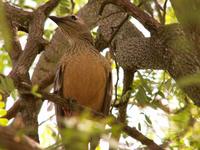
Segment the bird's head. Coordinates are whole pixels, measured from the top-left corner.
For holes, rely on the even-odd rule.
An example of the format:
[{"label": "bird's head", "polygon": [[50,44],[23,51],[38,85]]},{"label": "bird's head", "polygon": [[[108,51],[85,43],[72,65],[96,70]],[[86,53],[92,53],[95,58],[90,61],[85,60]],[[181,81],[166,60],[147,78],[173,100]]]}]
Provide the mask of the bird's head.
[{"label": "bird's head", "polygon": [[91,43],[93,44],[93,39],[87,26],[81,18],[75,15],[70,15],[68,16],[62,17],[50,16],[49,18],[55,22],[61,29],[67,37],[68,38],[73,41],[77,39],[86,40]]}]

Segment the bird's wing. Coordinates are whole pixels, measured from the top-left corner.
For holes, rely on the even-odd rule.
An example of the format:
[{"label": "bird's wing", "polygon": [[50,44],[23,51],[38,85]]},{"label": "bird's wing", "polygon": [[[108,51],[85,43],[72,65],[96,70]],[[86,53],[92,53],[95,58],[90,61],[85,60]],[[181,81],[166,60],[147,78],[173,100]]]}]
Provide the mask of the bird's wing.
[{"label": "bird's wing", "polygon": [[63,84],[62,86],[63,82],[63,69],[62,65],[59,65],[58,69],[56,71],[54,82],[54,93],[59,94],[61,96],[62,96],[61,93],[62,95],[62,90],[63,86],[62,88]]},{"label": "bird's wing", "polygon": [[[59,65],[56,71],[54,82],[54,93],[58,94],[59,96],[63,96],[63,91],[62,93],[63,85],[63,66],[61,65]],[[65,115],[64,114],[62,107],[59,105],[55,104],[55,110],[57,122],[59,128],[62,128],[63,126],[61,122],[61,118]]]},{"label": "bird's wing", "polygon": [[110,71],[109,71],[106,83],[105,92],[104,100],[101,112],[106,115],[110,114],[109,113],[110,106],[111,102],[112,94],[112,75]]}]

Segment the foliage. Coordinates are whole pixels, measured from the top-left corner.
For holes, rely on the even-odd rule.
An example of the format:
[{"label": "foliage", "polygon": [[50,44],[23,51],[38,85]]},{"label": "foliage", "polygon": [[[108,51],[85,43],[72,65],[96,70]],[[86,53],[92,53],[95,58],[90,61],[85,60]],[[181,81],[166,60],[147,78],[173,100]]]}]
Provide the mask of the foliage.
[{"label": "foliage", "polygon": [[2,40],[4,40],[4,44],[7,50],[11,50],[11,43],[10,38],[11,40],[10,35],[11,35],[9,29],[8,30],[8,25],[7,21],[5,17],[5,13],[2,1],[0,1],[0,18],[1,22],[0,27],[0,40],[4,39]]},{"label": "foliage", "polygon": [[[4,116],[5,114],[6,116],[5,103],[3,101],[3,96],[4,95],[0,94],[0,117]],[[0,118],[0,125],[2,126],[6,126],[8,122],[8,120],[4,118]]]},{"label": "foliage", "polygon": [[[117,99],[120,104],[120,99],[123,101],[130,94],[131,96],[127,111],[133,112],[128,120],[128,125],[133,118],[138,118],[137,122],[133,122],[131,125],[135,126],[140,131],[147,136],[152,138],[163,144],[169,143],[170,149],[192,149],[200,149],[200,141],[199,143],[200,135],[200,109],[193,105],[190,99],[178,88],[199,83],[199,73],[191,75],[179,80],[177,85],[173,79],[169,76],[168,72],[159,70],[147,70],[138,70],[135,75],[131,90],[122,97],[122,92],[123,84],[119,84],[117,90]],[[74,149],[81,149],[89,140],[92,135],[98,135],[107,140],[109,139],[106,135],[110,130],[104,130],[104,126],[109,119],[99,122],[86,119],[87,115],[84,114],[78,118],[71,118],[65,121],[67,129],[63,130],[62,134],[65,144],[73,143]],[[0,2],[0,18],[1,22],[0,27],[0,74],[7,74],[12,66],[7,50],[11,49],[10,36],[1,1]],[[14,99],[18,96],[12,80],[8,77],[0,76],[0,117],[4,116],[6,112],[5,108],[8,100],[4,99],[4,97],[11,94]],[[55,123],[50,123],[41,127],[43,130],[40,134],[40,138],[43,139],[42,145],[51,149],[56,148],[52,146],[59,146],[59,138],[58,134],[55,130]],[[62,0],[53,13],[58,16],[63,16],[68,14],[75,13],[88,1],[84,0],[74,0],[75,5],[73,6],[70,0]],[[132,0],[133,3],[137,5],[142,4],[141,8],[158,20],[159,20],[158,10],[155,9],[155,0],[148,0],[145,4],[145,0]],[[14,4],[27,9],[34,9],[48,0],[10,0]],[[168,2],[165,19],[165,24],[169,24],[177,22],[174,11],[169,2]],[[47,25],[47,28],[44,33],[45,38],[49,40],[51,39],[53,32],[51,25]],[[163,125],[158,119],[159,114],[167,118],[168,126]],[[32,94],[38,97],[42,97],[37,92],[39,87],[36,85],[31,90]],[[111,130],[112,133],[119,133],[121,127],[115,125]],[[4,118],[0,118],[0,125],[4,126],[8,124],[8,120]],[[23,33],[18,33],[20,36],[20,40],[27,36]],[[116,116],[118,112],[117,108],[115,108],[112,113]],[[158,0],[159,4],[163,6],[165,1],[163,0]],[[129,138],[128,143],[132,142],[134,140]],[[127,135],[123,135],[124,139],[128,139]],[[159,128],[163,128],[162,131],[158,132]],[[142,146],[139,143],[137,148]],[[161,11],[162,16],[165,13]],[[113,65],[113,71],[116,66]],[[121,77],[119,82],[122,82]],[[151,112],[156,111],[156,114]],[[123,72],[119,74],[122,76]],[[112,140],[110,142],[115,144]]]}]

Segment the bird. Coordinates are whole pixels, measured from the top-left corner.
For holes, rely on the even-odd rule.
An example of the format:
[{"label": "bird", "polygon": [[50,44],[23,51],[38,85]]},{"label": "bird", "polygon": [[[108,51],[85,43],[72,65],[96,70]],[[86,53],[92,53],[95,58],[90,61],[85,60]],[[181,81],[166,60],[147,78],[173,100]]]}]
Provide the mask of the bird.
[{"label": "bird", "polygon": [[[112,76],[110,63],[108,62],[106,58],[101,55],[99,51],[95,48],[92,36],[88,27],[84,21],[79,17],[75,15],[70,15],[62,17],[50,16],[49,18],[55,22],[58,26],[62,32],[63,40],[69,43],[70,47],[65,51],[65,53],[60,60],[55,74],[54,87],[54,92],[65,98],[70,98],[75,99],[78,103],[91,109],[97,112],[103,113],[104,115],[108,115],[111,102],[112,92]],[[71,117],[76,112],[70,112],[72,111],[56,104],[56,116],[59,127],[59,120],[65,117]],[[93,144],[90,149],[96,149],[94,148],[98,145]]]}]

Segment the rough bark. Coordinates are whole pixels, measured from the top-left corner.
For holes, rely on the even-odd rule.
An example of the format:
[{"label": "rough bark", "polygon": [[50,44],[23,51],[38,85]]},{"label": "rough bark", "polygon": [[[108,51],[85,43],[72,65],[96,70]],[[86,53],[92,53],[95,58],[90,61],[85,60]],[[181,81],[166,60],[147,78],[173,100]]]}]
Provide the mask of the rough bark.
[{"label": "rough bark", "polygon": [[[111,44],[114,49],[115,47],[116,58],[119,63],[123,68],[131,70],[135,68],[142,69],[160,69],[167,70],[174,79],[177,80],[187,75],[191,75],[197,73],[199,69],[199,59],[198,55],[199,51],[195,46],[199,44],[198,40],[194,40],[188,39],[190,37],[184,30],[180,24],[175,24],[157,27],[156,32],[153,32],[151,38],[145,38],[141,36],[137,36],[133,30],[134,26],[127,26],[125,23],[124,25]],[[100,25],[99,34],[102,42],[104,41],[103,45],[105,48],[106,42],[108,45],[109,38],[112,34],[113,25],[124,18],[117,16],[113,16],[112,15],[113,19],[110,18],[106,20]],[[195,85],[183,88],[183,89],[194,102],[196,105],[200,106],[199,96],[199,90],[200,90],[198,85]]]},{"label": "rough bark", "polygon": [[[5,3],[6,12],[8,20],[10,21],[9,24],[12,29],[12,47],[13,49],[9,51],[13,64],[13,67],[11,72],[10,75],[13,79],[16,84],[19,81],[26,82],[30,83],[29,73],[28,72],[34,60],[37,55],[44,47],[44,41],[42,37],[44,28],[44,23],[49,14],[54,7],[58,4],[59,0],[51,0],[39,7],[37,9],[30,13],[18,8],[14,7],[7,3]],[[23,120],[27,128],[31,130],[26,134],[30,136],[34,139],[38,141],[37,130],[38,127],[37,122],[37,118],[38,112],[37,112],[39,105],[40,102],[35,100],[32,96],[29,96],[21,94],[21,103],[20,105],[22,109],[20,109],[22,113]],[[22,51],[19,43],[16,39],[16,32],[15,28],[21,29],[25,31],[29,32],[27,42],[23,51]],[[18,86],[17,84],[15,85]]]},{"label": "rough bark", "polygon": [[0,148],[6,149],[9,150],[40,150],[39,145],[31,139],[19,133],[18,133],[14,130],[8,127],[1,127],[0,125]]},{"label": "rough bark", "polygon": [[104,9],[104,7],[108,4],[113,4],[124,10],[126,12],[132,16],[133,16],[138,20],[151,32],[152,32],[152,33],[157,31],[157,27],[158,28],[161,26],[159,22],[152,17],[150,16],[138,7],[136,6],[128,0],[107,0],[106,2],[105,0],[100,9],[100,15]]},{"label": "rough bark", "polygon": [[4,3],[6,4],[3,6],[5,6],[6,16],[9,20],[11,20],[13,24],[17,26],[20,30],[27,32],[28,32],[28,27],[30,22],[32,18],[32,12],[25,11],[19,8],[13,6],[8,3]]}]

